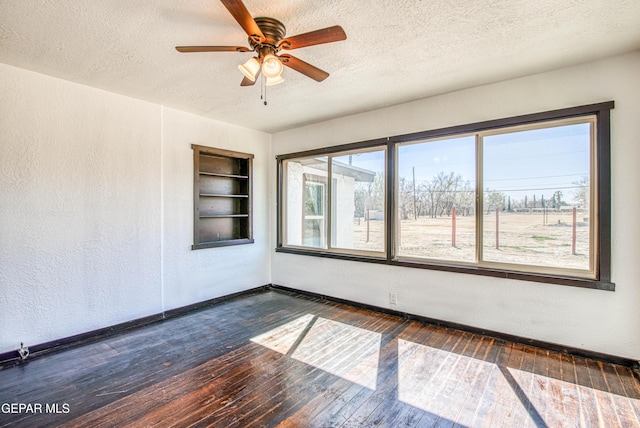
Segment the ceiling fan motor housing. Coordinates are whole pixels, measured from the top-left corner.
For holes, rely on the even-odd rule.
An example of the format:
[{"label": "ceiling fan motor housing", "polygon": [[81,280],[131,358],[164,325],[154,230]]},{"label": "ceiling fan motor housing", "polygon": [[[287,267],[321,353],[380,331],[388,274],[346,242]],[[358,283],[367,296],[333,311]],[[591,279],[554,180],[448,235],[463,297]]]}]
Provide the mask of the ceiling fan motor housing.
[{"label": "ceiling fan motor housing", "polygon": [[263,45],[267,45],[277,51],[278,42],[284,38],[286,33],[286,29],[283,23],[273,18],[267,17],[256,17],[255,21],[265,37],[265,39],[262,43],[258,43],[250,37],[248,38],[251,48],[259,50]]}]

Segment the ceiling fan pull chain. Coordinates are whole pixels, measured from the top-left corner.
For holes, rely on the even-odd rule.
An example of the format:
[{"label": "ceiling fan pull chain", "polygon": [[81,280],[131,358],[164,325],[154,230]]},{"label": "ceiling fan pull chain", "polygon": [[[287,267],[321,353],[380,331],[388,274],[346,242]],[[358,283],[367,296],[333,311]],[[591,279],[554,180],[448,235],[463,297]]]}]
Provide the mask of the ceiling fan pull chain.
[{"label": "ceiling fan pull chain", "polygon": [[261,85],[261,99],[265,100],[264,101],[264,104],[266,107],[267,103],[267,97],[266,90],[267,92],[266,85],[266,78],[264,74],[262,74]]}]

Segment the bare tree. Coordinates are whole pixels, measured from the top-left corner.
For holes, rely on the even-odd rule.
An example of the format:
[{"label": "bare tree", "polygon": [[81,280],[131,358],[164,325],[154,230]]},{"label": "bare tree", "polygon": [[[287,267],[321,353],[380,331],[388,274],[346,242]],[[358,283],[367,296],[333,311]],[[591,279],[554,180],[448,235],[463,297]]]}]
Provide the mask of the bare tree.
[{"label": "bare tree", "polygon": [[468,215],[475,212],[475,191],[470,184],[469,181],[465,181],[460,174],[440,172],[430,180],[420,182],[416,187],[417,199],[416,204],[417,210],[419,215],[426,215],[433,218],[450,214],[453,207],[461,210],[460,215]]},{"label": "bare tree", "polygon": [[356,182],[354,191],[355,215],[363,218],[367,210],[384,210],[385,192],[384,194],[385,181],[383,172],[377,172],[372,182]]},{"label": "bare tree", "polygon": [[[441,171],[430,180],[424,180],[416,183],[416,199],[415,208],[417,216],[428,216],[433,218],[451,215],[452,208],[457,207],[459,215],[471,215],[475,213],[475,189],[468,180],[464,180],[462,176],[453,172],[448,173]],[[403,219],[407,219],[414,215],[413,192],[413,181],[400,176],[398,184],[398,205]]]},{"label": "bare tree", "polygon": [[563,195],[562,191],[559,190],[553,193],[552,202],[554,208],[558,210],[560,210],[562,205],[564,204],[566,205],[562,200]]},{"label": "bare tree", "polygon": [[589,176],[584,176],[577,180],[572,182],[573,185],[576,186],[573,196],[575,203],[578,207],[588,209],[590,200],[589,197]]},{"label": "bare tree", "polygon": [[504,205],[504,200],[505,196],[504,193],[491,190],[487,188],[484,193],[484,208],[488,215],[492,211],[496,209],[503,209]]},{"label": "bare tree", "polygon": [[400,177],[398,183],[398,206],[401,212],[401,216],[404,221],[414,214],[413,209],[413,184],[411,180],[408,180],[403,177]]},{"label": "bare tree", "polygon": [[458,194],[458,201],[457,206],[463,211],[459,214],[466,216],[475,214],[476,199],[476,195],[475,188],[472,187],[469,181],[465,181],[460,192]]}]

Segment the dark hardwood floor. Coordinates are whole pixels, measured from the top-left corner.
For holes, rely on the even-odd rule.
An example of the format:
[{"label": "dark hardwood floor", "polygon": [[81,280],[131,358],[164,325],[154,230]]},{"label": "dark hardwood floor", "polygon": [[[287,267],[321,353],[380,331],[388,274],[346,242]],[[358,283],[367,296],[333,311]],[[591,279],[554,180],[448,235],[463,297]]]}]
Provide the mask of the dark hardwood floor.
[{"label": "dark hardwood floor", "polygon": [[[543,350],[476,334],[424,324],[348,306],[273,290],[230,300],[187,315],[79,347],[35,359],[20,366],[0,370],[0,426],[68,426],[73,427],[184,426],[385,427],[435,426],[440,427],[640,427],[640,385],[630,368]],[[20,404],[32,406],[18,413]]]}]

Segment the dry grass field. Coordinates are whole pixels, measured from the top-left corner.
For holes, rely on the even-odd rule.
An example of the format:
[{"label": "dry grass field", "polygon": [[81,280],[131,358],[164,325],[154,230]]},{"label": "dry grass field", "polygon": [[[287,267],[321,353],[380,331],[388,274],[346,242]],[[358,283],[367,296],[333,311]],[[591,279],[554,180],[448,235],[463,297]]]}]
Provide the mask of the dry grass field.
[{"label": "dry grass field", "polygon": [[[484,216],[484,240],[483,257],[485,261],[500,262],[575,269],[589,269],[589,226],[579,217],[576,229],[576,254],[572,254],[572,213],[547,212],[546,219],[542,213],[500,213],[499,220],[498,248],[496,248],[496,213],[492,213]],[[456,218],[456,227],[455,246],[452,245],[452,219],[448,216],[434,219],[425,217],[401,221],[399,255],[406,257],[415,257],[467,262],[475,262],[475,218],[471,216]],[[354,222],[354,248],[366,250],[382,250],[384,239],[383,221],[372,220],[369,225],[369,239],[367,243],[367,223],[363,220]]]}]

